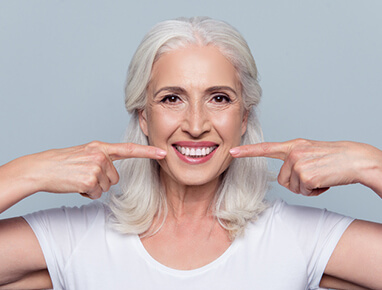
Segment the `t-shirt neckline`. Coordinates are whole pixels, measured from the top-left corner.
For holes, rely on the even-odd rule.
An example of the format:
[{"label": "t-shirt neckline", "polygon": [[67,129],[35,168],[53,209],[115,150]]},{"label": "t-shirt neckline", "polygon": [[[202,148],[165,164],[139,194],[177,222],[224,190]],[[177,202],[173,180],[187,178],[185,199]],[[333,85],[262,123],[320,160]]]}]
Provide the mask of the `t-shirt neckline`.
[{"label": "t-shirt neckline", "polygon": [[134,235],[134,241],[136,245],[138,251],[149,265],[161,271],[177,276],[194,276],[205,272],[220,265],[227,259],[231,256],[232,252],[236,249],[240,238],[236,238],[226,250],[217,258],[213,261],[201,267],[195,269],[189,270],[182,270],[171,268],[162,264],[153,258],[148,252],[144,246],[139,236],[140,235]]}]

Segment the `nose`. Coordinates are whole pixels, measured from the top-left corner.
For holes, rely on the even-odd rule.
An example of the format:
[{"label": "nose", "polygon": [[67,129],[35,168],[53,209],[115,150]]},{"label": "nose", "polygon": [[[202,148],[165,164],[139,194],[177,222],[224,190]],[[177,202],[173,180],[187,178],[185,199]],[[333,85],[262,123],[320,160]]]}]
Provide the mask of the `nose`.
[{"label": "nose", "polygon": [[211,123],[209,119],[208,113],[202,104],[198,102],[199,103],[189,104],[189,105],[184,115],[184,119],[182,123],[181,129],[190,135],[194,138],[200,137],[211,130]]}]

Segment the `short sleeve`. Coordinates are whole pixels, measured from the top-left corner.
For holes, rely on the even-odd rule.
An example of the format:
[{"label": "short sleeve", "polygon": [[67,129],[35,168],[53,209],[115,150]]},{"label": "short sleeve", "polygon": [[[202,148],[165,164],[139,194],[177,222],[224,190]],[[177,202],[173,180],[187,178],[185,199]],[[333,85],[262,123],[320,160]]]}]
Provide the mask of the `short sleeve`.
[{"label": "short sleeve", "polygon": [[287,227],[298,244],[307,263],[308,289],[320,289],[319,284],[329,259],[342,235],[354,219],[349,217],[345,216],[322,209],[307,207],[293,205],[289,205],[280,201],[280,216],[284,223],[285,227]]},{"label": "short sleeve", "polygon": [[54,289],[65,289],[63,275],[65,267],[76,247],[85,236],[88,231],[94,224],[97,219],[104,219],[104,205],[99,202],[94,202],[79,208],[75,207],[71,208],[65,207],[41,211],[23,216],[34,232],[39,242],[43,252],[52,281]]}]

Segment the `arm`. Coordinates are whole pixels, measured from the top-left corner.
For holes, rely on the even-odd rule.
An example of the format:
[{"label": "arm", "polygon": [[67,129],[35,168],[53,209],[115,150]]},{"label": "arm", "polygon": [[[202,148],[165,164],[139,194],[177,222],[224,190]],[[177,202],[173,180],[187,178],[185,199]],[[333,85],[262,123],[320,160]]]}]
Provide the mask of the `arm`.
[{"label": "arm", "polygon": [[18,289],[49,289],[53,289],[53,286],[50,277],[49,272],[46,270],[42,270],[40,271],[32,272],[21,279],[13,283],[7,284],[3,286],[0,286],[0,290],[3,289],[7,290]]},{"label": "arm", "polygon": [[341,290],[370,290],[370,288],[366,288],[352,283],[335,277],[325,274],[324,274],[321,280],[320,287]]},{"label": "arm", "polygon": [[231,149],[232,156],[237,158],[246,157],[268,157],[282,160],[284,163],[280,170],[278,177],[278,182],[285,187],[294,193],[313,196],[321,194],[333,186],[360,183],[372,189],[382,198],[382,183],[380,182],[382,175],[382,151],[370,145],[366,144],[345,141],[335,142],[325,142],[297,139],[285,142],[268,142],[237,147]]},{"label": "arm", "polygon": [[331,256],[325,269],[325,274],[366,287],[370,289],[382,289],[382,225],[365,221],[355,220],[348,228],[343,235],[340,240]]},{"label": "arm", "polygon": [[[370,145],[352,142],[322,142],[299,139],[286,142],[274,143],[263,143],[232,148],[231,153],[233,157],[256,157],[261,156],[280,159],[284,161],[278,177],[278,183],[295,193],[309,196],[313,196],[321,194],[333,186],[360,183],[369,187],[382,197],[382,151]],[[326,287],[337,287],[346,283],[350,283],[372,289],[382,289],[382,225],[358,220],[352,223],[344,233],[331,256],[325,270],[326,275],[322,282]]]},{"label": "arm", "polygon": [[43,254],[37,239],[32,230],[24,219],[22,217],[0,221],[0,254],[1,258],[0,267],[0,289],[45,289],[52,288],[49,275],[46,270],[47,268]]},{"label": "arm", "polygon": [[[119,177],[112,161],[127,158],[142,158],[161,159],[165,157],[166,152],[158,148],[128,143],[112,144],[97,142],[93,142],[88,144],[62,149],[51,150],[18,158],[0,167],[0,213],[24,198],[40,191],[59,193],[66,193],[77,192],[90,198],[95,199],[100,197],[102,193],[109,190],[110,186],[118,182]],[[28,284],[29,288],[44,286],[49,287],[50,279],[47,279],[47,268],[43,254],[37,239],[27,222],[22,217],[0,221],[0,286],[8,287]]]}]

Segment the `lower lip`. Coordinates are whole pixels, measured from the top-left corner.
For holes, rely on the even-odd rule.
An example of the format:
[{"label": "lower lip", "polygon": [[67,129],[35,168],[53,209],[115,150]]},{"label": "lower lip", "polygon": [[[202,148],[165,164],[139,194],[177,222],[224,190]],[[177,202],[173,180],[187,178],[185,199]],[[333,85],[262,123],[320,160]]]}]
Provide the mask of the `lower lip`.
[{"label": "lower lip", "polygon": [[201,164],[206,162],[211,159],[215,152],[216,152],[218,148],[217,148],[209,154],[205,156],[201,157],[192,157],[186,156],[182,154],[174,147],[173,147],[178,157],[183,161],[189,164]]}]

